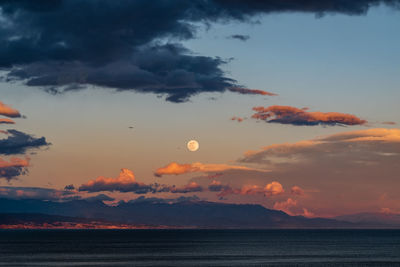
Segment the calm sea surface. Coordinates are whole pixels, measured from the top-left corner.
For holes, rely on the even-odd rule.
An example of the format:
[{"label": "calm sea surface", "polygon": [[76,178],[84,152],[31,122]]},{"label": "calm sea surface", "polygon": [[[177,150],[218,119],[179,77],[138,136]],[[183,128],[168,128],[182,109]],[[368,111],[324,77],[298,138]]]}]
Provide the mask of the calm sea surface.
[{"label": "calm sea surface", "polygon": [[400,230],[0,230],[0,266],[400,266]]}]

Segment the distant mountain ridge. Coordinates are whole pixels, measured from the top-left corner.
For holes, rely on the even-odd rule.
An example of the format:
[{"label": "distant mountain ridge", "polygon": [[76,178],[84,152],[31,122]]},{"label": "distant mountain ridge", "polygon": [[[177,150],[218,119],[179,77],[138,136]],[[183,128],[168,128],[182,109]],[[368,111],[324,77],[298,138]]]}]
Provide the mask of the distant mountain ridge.
[{"label": "distant mountain ridge", "polygon": [[110,222],[173,227],[214,228],[253,228],[257,229],[270,228],[363,228],[362,224],[337,220],[338,219],[312,218],[307,218],[300,216],[291,216],[281,211],[267,209],[260,205],[252,204],[231,204],[201,201],[183,201],[170,203],[161,201],[141,201],[121,202],[116,206],[109,206],[100,201],[73,200],[64,202],[60,202],[28,199],[22,199],[18,200],[12,199],[0,198],[0,213],[11,213],[30,214],[32,213],[54,215],[102,220],[106,220]]},{"label": "distant mountain ridge", "polygon": [[337,220],[351,222],[357,224],[370,225],[368,226],[375,227],[385,225],[389,227],[391,227],[400,228],[400,214],[389,213],[379,212],[374,213],[368,212],[363,212],[365,213],[361,213],[345,215],[335,217],[333,218]]}]

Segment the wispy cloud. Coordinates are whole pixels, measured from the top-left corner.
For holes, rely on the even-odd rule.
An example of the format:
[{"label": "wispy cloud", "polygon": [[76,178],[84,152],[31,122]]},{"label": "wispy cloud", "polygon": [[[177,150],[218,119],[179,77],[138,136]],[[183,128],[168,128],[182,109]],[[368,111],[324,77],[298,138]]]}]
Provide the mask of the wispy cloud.
[{"label": "wispy cloud", "polygon": [[229,91],[241,94],[250,95],[256,95],[273,96],[277,96],[277,94],[262,90],[256,89],[250,89],[242,87],[231,87],[230,86]]},{"label": "wispy cloud", "polygon": [[291,194],[295,195],[302,196],[305,194],[304,190],[302,188],[298,186],[293,186],[291,189]]},{"label": "wispy cloud", "polygon": [[13,120],[5,118],[6,119],[2,118],[4,119],[0,119],[0,124],[15,124],[15,122]]},{"label": "wispy cloud", "polygon": [[245,42],[246,41],[251,38],[250,37],[249,35],[236,34],[234,34],[227,37],[229,39],[234,39]]},{"label": "wispy cloud", "polygon": [[[294,157],[306,159],[306,157],[312,157],[319,154],[331,157],[336,154],[347,150],[350,156],[350,152],[357,153],[357,154],[361,151],[365,151],[365,155],[369,155],[380,156],[379,151],[383,155],[386,153],[400,153],[400,129],[394,129],[374,128],[376,129],[371,129],[338,133],[315,139],[301,141],[294,143],[275,144],[265,147],[259,151],[250,151],[246,152],[245,157],[240,161],[247,162],[262,162],[262,159],[268,157],[272,160],[274,157],[287,158],[293,159]],[[353,150],[348,150],[349,145]],[[331,152],[328,154],[325,152],[327,151]]]},{"label": "wispy cloud", "polygon": [[206,172],[204,173],[213,172],[222,172],[228,170],[237,170],[250,171],[267,172],[267,170],[258,169],[241,166],[222,164],[205,164],[198,162],[186,164],[181,164],[173,162],[165,166],[157,169],[154,174],[155,176],[160,177],[164,175],[179,175],[188,173],[201,172]]},{"label": "wispy cloud", "polygon": [[[317,214],[338,214],[358,212],[377,209],[383,206],[398,210],[399,197],[394,185],[400,172],[400,129],[393,129],[377,128],[354,131],[347,131],[292,143],[285,143],[269,145],[257,151],[248,151],[240,161],[253,164],[267,168],[272,171],[266,175],[272,177],[278,177],[281,183],[292,183],[291,197],[298,197],[305,192],[304,197],[297,199],[304,206],[311,208]],[[382,203],[378,201],[383,192],[390,196],[392,200],[386,200]],[[301,189],[294,185],[293,181],[301,181]],[[354,199],[363,199],[363,201],[354,201]],[[336,202],[339,197],[341,202]],[[249,178],[256,177],[248,175]],[[354,186],[358,187],[356,192]],[[258,180],[263,180],[261,176]]]},{"label": "wispy cloud", "polygon": [[382,122],[382,124],[391,125],[395,125],[398,123],[391,121],[384,121],[386,122]]}]

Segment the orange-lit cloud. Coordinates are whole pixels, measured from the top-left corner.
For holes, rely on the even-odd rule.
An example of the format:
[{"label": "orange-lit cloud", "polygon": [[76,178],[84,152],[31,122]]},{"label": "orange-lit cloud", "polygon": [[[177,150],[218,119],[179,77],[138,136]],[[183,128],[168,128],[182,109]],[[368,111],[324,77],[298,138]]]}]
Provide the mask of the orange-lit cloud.
[{"label": "orange-lit cloud", "polygon": [[[191,182],[186,185],[180,187],[167,185],[161,185],[156,183],[148,184],[136,181],[134,174],[131,170],[123,168],[118,177],[114,178],[109,178],[100,176],[84,184],[79,187],[79,191],[93,192],[110,191],[127,192],[131,192],[136,194],[157,193],[183,193],[200,192],[204,191],[203,187],[195,182]],[[64,188],[69,191],[74,186],[70,185]]]},{"label": "orange-lit cloud", "polygon": [[213,174],[209,174],[207,177],[207,178],[212,179],[213,179],[223,176],[223,173],[217,173]]},{"label": "orange-lit cloud", "polygon": [[4,178],[8,180],[12,180],[11,179],[24,174],[27,172],[26,166],[27,168],[29,165],[29,158],[23,159],[15,157],[11,157],[9,161],[0,158],[0,178]]},{"label": "orange-lit cloud", "polygon": [[291,189],[291,194],[301,196],[305,195],[304,194],[304,190],[298,186],[293,186]]},{"label": "orange-lit cloud", "polygon": [[1,119],[0,120],[0,124],[15,124],[15,122],[13,120],[5,118]]},{"label": "orange-lit cloud", "polygon": [[[383,206],[396,210],[400,209],[399,203],[400,199],[396,190],[400,171],[400,129],[375,128],[362,130],[341,132],[308,140],[291,143],[274,144],[265,147],[258,151],[247,152],[239,161],[258,165],[272,171],[266,174],[267,179],[278,176],[283,184],[301,180],[301,188],[294,186],[289,191],[293,197],[303,195],[308,197],[301,197],[301,202],[317,214],[327,216],[331,214],[356,213],[367,210],[377,210]],[[391,200],[384,203],[376,201],[384,192]],[[296,213],[312,217],[310,209],[305,211],[298,207]],[[261,182],[263,178],[255,175],[250,175],[246,178]],[[347,203],[345,208],[338,203],[338,197],[341,203]],[[357,186],[358,190],[354,191],[353,186]],[[236,177],[236,181],[240,181],[240,177]],[[354,201],[354,199],[362,199],[362,201]],[[312,191],[303,188],[313,188]]]},{"label": "orange-lit cloud", "polygon": [[231,120],[239,122],[239,123],[243,121],[244,119],[243,118],[234,116],[234,117],[231,118]]},{"label": "orange-lit cloud", "polygon": [[295,107],[287,106],[276,106],[264,107],[254,107],[253,110],[257,112],[251,116],[252,118],[265,121],[269,123],[275,123],[296,125],[303,126],[326,125],[363,125],[368,122],[359,118],[353,115],[335,112],[329,112],[325,113],[321,112],[308,112],[306,108],[300,109]]},{"label": "orange-lit cloud", "polygon": [[297,201],[290,198],[289,197],[286,201],[280,202],[275,202],[274,206],[272,207],[276,210],[280,210],[283,211],[288,214],[291,215],[293,215],[292,211],[290,209],[297,206]]},{"label": "orange-lit cloud", "polygon": [[278,182],[274,181],[271,183],[266,185],[264,189],[265,194],[268,196],[273,196],[278,195],[283,193],[284,191],[283,186]]},{"label": "orange-lit cloud", "polygon": [[28,158],[24,159],[19,158],[15,157],[10,158],[10,161],[7,161],[0,158],[0,168],[17,167],[24,167],[29,166],[29,160]]},{"label": "orange-lit cloud", "polygon": [[348,142],[346,143],[355,142],[364,144],[377,144],[377,142],[388,143],[400,143],[400,129],[375,128],[376,129],[361,130],[357,131],[353,131],[335,134],[319,139],[323,142]]},{"label": "orange-lit cloud", "polygon": [[[268,157],[270,160],[277,157],[281,158],[285,158],[293,160],[295,158],[301,160],[318,154],[318,157],[325,156],[332,156],[338,153],[343,153],[343,151],[352,152],[359,152],[359,148],[365,151],[363,158],[368,154],[375,155],[389,153],[400,153],[400,129],[391,129],[377,128],[375,129],[371,129],[339,133],[315,139],[301,141],[294,143],[275,144],[265,147],[259,151],[249,151],[245,153],[245,157],[240,161],[247,162],[266,162],[262,160]],[[349,146],[353,148],[352,150],[348,150]]]},{"label": "orange-lit cloud", "polygon": [[143,194],[151,192],[156,192],[158,189],[158,185],[154,184],[155,185],[147,185],[143,183],[136,181],[134,174],[130,169],[122,168],[120,173],[118,177],[114,178],[109,178],[102,176],[100,176],[83,184],[79,187],[79,191],[95,192],[106,191],[132,192],[139,194]]},{"label": "orange-lit cloud", "polygon": [[312,218],[312,217],[316,217],[316,215],[312,212],[305,208],[303,208],[303,213],[299,215],[301,215],[305,217]]},{"label": "orange-lit cloud", "polygon": [[388,208],[384,207],[386,208],[382,208],[380,209],[380,213],[382,213],[388,215],[396,215],[400,214],[400,212],[390,209],[392,208]]},{"label": "orange-lit cloud", "polygon": [[255,89],[251,89],[240,87],[232,87],[228,89],[230,90],[230,91],[242,94],[260,95],[271,96],[277,96],[277,94],[269,92],[263,90]]},{"label": "orange-lit cloud", "polygon": [[305,208],[296,208],[298,205],[298,201],[290,198],[289,198],[285,201],[279,202],[275,202],[273,209],[278,210],[280,210],[292,216],[302,216],[312,218],[310,217],[315,217],[315,214],[307,209]]},{"label": "orange-lit cloud", "polygon": [[278,182],[274,181],[268,184],[264,188],[258,185],[254,185],[248,184],[244,185],[240,188],[233,188],[228,185],[223,185],[218,181],[213,181],[209,186],[209,190],[215,192],[220,192],[217,196],[223,197],[229,195],[263,195],[267,197],[276,196],[284,193],[283,186]]},{"label": "orange-lit cloud", "polygon": [[0,115],[1,115],[13,118],[21,117],[21,115],[18,110],[14,109],[11,107],[7,105],[0,101]]},{"label": "orange-lit cloud", "polygon": [[228,170],[236,170],[251,171],[268,172],[265,170],[250,168],[244,166],[240,166],[221,164],[205,164],[198,162],[193,163],[189,164],[181,164],[173,162],[164,167],[158,168],[154,174],[155,176],[160,177],[163,175],[179,175],[188,173],[201,172],[220,172]]}]

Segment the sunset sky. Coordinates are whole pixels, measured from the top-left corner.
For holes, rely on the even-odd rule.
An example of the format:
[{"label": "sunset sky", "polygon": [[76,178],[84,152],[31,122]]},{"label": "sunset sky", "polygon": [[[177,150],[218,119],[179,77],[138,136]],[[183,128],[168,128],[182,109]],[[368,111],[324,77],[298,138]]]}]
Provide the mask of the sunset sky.
[{"label": "sunset sky", "polygon": [[[258,203],[268,208],[282,210],[291,215],[317,216],[326,217],[367,211],[400,213],[400,103],[400,2],[395,0],[334,1],[330,0],[284,1],[227,1],[223,0],[189,1],[130,1],[40,0],[40,8],[33,6],[27,1],[0,1],[0,197],[66,200],[106,194],[110,203],[142,197],[172,198],[195,196],[202,200],[232,203]],[[200,149],[190,153],[185,144],[193,138],[199,142]]]}]

